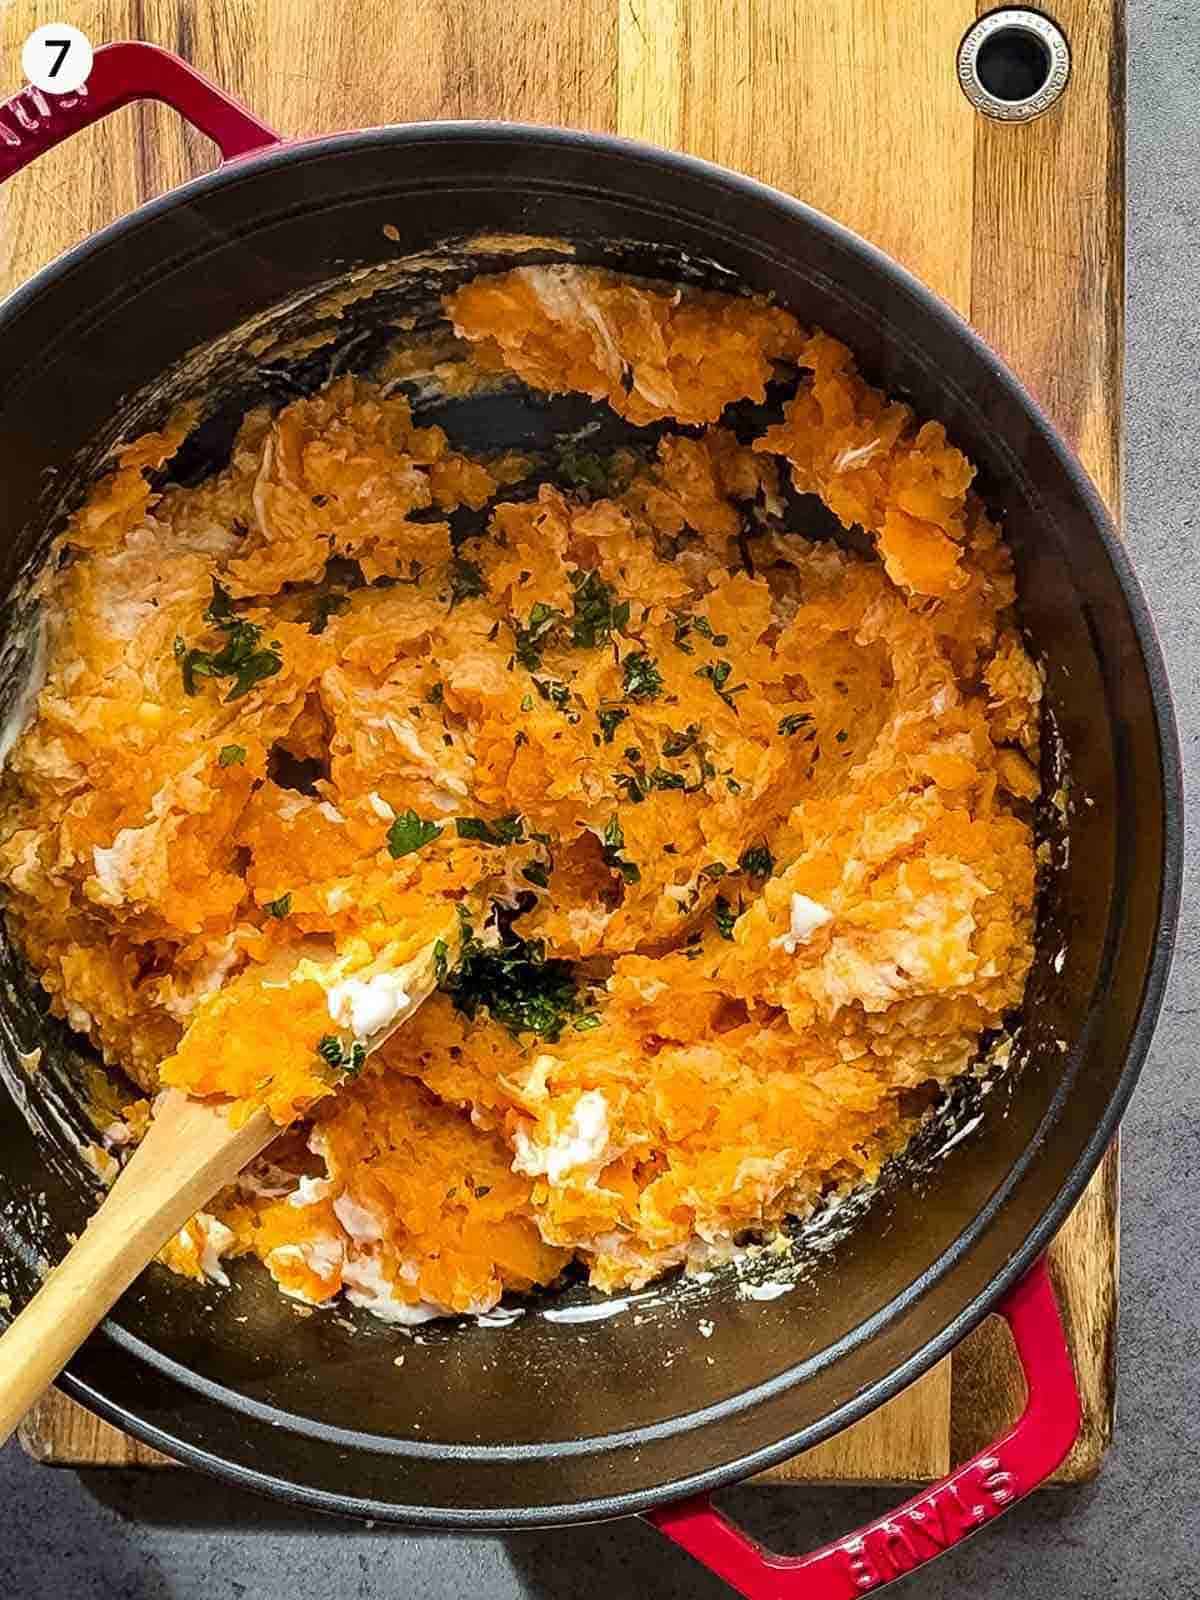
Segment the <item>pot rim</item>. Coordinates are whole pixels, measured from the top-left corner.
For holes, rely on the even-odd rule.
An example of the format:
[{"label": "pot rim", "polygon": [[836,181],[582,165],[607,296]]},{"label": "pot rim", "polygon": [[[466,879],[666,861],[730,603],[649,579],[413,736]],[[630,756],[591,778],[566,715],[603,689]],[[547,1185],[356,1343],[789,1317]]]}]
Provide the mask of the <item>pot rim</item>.
[{"label": "pot rim", "polygon": [[[634,1514],[744,1479],[826,1439],[875,1410],[942,1359],[989,1314],[1050,1243],[1093,1175],[1119,1124],[1147,1055],[1169,976],[1179,911],[1183,861],[1183,796],[1180,746],[1165,663],[1149,609],[1128,555],[1091,480],[1054,425],[1011,370],[956,311],[884,251],[805,202],[718,164],[618,136],[516,122],[461,120],[405,123],[281,142],[238,158],[152,199],[64,252],[0,302],[0,330],[93,253],[190,200],[280,167],[372,147],[479,142],[544,146],[548,150],[583,147],[698,179],[795,220],[829,238],[951,330],[999,386],[1028,414],[1082,505],[1117,577],[1148,679],[1163,786],[1162,886],[1155,921],[1155,938],[1124,1063],[1103,1116],[1042,1216],[1004,1265],[946,1326],[899,1366],[798,1435],[792,1434],[717,1467],[646,1489],[565,1504],[509,1510],[407,1506],[313,1489],[219,1457],[143,1420],[68,1367],[59,1382],[68,1393],[106,1420],[185,1463],[248,1489],[336,1515],[410,1525],[477,1531],[560,1525]],[[100,1329],[118,1349],[173,1379],[215,1404],[226,1392],[125,1331],[110,1316]],[[1016,1167],[978,1215],[977,1226],[1000,1211],[1024,1168]],[[755,1392],[762,1400],[788,1379],[786,1373]]]}]

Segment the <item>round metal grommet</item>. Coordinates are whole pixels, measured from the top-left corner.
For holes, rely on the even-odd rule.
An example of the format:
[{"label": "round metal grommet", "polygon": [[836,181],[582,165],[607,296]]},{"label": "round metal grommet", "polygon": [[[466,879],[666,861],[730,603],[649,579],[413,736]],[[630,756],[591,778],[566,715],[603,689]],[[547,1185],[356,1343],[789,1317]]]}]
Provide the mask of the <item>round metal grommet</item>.
[{"label": "round metal grommet", "polygon": [[1067,39],[1055,23],[1038,11],[1006,7],[982,18],[966,33],[958,49],[957,68],[959,82],[968,99],[985,116],[1008,122],[1024,122],[1040,116],[1058,100],[1069,82],[1071,59]]}]

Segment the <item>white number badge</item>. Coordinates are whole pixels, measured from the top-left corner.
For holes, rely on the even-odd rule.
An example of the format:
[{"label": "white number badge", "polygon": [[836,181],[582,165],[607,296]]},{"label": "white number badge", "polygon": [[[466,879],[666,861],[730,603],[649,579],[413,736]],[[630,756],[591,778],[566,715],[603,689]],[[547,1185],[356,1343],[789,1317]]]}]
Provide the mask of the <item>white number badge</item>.
[{"label": "white number badge", "polygon": [[42,91],[54,94],[73,94],[83,87],[92,69],[93,49],[86,35],[77,28],[67,24],[49,23],[36,29],[26,38],[22,50],[22,68],[29,82]]}]

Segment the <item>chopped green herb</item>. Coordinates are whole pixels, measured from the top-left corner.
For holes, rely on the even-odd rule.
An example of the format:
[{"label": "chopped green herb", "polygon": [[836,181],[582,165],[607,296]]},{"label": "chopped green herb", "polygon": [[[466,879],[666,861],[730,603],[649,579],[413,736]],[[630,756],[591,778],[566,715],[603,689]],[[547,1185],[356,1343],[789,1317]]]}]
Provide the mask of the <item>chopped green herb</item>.
[{"label": "chopped green herb", "polygon": [[713,915],[718,932],[723,939],[732,941],[734,936],[733,932],[734,924],[740,911],[740,902],[738,914],[734,912],[730,903],[724,896],[717,896],[714,903]]},{"label": "chopped green herb", "polygon": [[469,924],[464,921],[463,944],[460,963],[442,984],[458,1011],[472,1021],[482,1012],[517,1036],[529,1032],[552,1043],[559,1038],[564,1027],[583,1012],[579,988],[572,965],[562,959],[546,959],[544,940],[524,940],[510,935],[497,946],[485,946],[476,938]]},{"label": "chopped green herb", "polygon": [[623,679],[626,692],[634,700],[652,700],[661,693],[663,682],[655,660],[647,652],[639,651],[626,656],[622,664]]},{"label": "chopped green herb", "polygon": [[574,591],[574,613],[572,627],[572,644],[578,648],[594,648],[607,642],[614,633],[622,631],[628,623],[630,614],[630,601],[622,601],[614,605],[614,590],[594,571],[572,573]]},{"label": "chopped green herb", "polygon": [[618,773],[614,774],[614,782],[631,804],[639,804],[644,801],[648,792],[643,775],[635,773]]},{"label": "chopped green herb", "polygon": [[616,727],[629,716],[629,712],[624,708],[600,708],[596,714],[603,733],[604,741],[607,745],[612,743]]},{"label": "chopped green herb", "polygon": [[736,713],[737,708],[732,697],[747,688],[747,683],[742,683],[725,688],[732,671],[732,664],[727,660],[720,660],[714,663],[708,663],[696,671],[696,677],[707,679],[721,699]]},{"label": "chopped green herb", "polygon": [[700,732],[699,724],[690,724],[683,732],[670,732],[663,741],[662,750],[665,757],[677,757],[685,753],[694,747]]},{"label": "chopped green herb", "polygon": [[266,902],[263,907],[264,911],[273,918],[281,920],[289,915],[291,908],[292,894],[288,892],[272,901]]},{"label": "chopped green herb", "polygon": [[777,731],[780,736],[792,736],[806,726],[811,725],[813,720],[811,715],[807,713],[792,713],[785,716],[779,720]]},{"label": "chopped green herb", "polygon": [[262,630],[257,624],[236,619],[226,608],[230,605],[225,591],[215,584],[213,600],[205,613],[206,620],[226,633],[227,639],[221,650],[214,653],[187,646],[180,637],[174,641],[174,654],[180,665],[184,690],[189,696],[198,693],[197,679],[203,677],[231,677],[235,682],[225,698],[228,703],[242,697],[258,683],[278,673],[282,666],[279,641],[272,641],[267,649],[259,649]]},{"label": "chopped green herb", "polygon": [[670,789],[682,791],[685,787],[685,780],[683,774],[670,772],[660,767],[655,768],[650,774],[647,781],[650,789],[666,790]]},{"label": "chopped green herb", "polygon": [[439,938],[434,944],[433,957],[435,980],[440,985],[445,979],[448,968],[448,947],[445,941]]},{"label": "chopped green herb", "polygon": [[[622,630],[629,621],[630,605],[627,601],[614,603],[614,592],[596,571],[578,571],[572,572],[573,598],[573,613],[570,619],[572,645],[578,648],[594,648],[608,641],[614,633]],[[569,620],[563,611],[539,601],[531,608],[527,624],[513,623],[516,661],[532,673],[540,667],[543,654],[555,631]]]},{"label": "chopped green herb", "polygon": [[460,838],[472,840],[492,846],[499,846],[524,842],[524,826],[522,817],[515,812],[500,817],[488,820],[478,817],[458,817],[455,822],[457,834]]},{"label": "chopped green herb", "polygon": [[212,597],[204,613],[204,620],[213,626],[224,629],[234,625],[236,618],[232,600],[228,591],[214,578]]},{"label": "chopped green herb", "polygon": [[521,711],[527,713],[533,709],[533,699],[531,695],[527,694],[522,697],[520,704]]},{"label": "chopped green herb", "polygon": [[722,648],[728,644],[728,635],[715,633],[708,618],[702,615],[695,615],[681,611],[675,613],[675,626],[674,643],[682,652],[692,654],[692,645],[688,641],[689,632],[693,630],[709,641],[717,648]]},{"label": "chopped green herb", "polygon": [[774,857],[765,842],[746,849],[739,858],[739,867],[750,876],[765,878],[770,876],[774,867]]},{"label": "chopped green herb", "polygon": [[539,862],[531,862],[522,869],[522,876],[528,881],[536,886],[544,889],[549,887],[550,866]]},{"label": "chopped green herb", "polygon": [[729,792],[734,795],[739,795],[742,791],[742,786],[736,779],[731,776],[726,776],[726,785]]},{"label": "chopped green herb", "polygon": [[702,615],[697,615],[692,618],[692,625],[695,630],[710,641],[717,648],[723,648],[728,642],[728,635],[715,633],[708,618]]},{"label": "chopped green herb", "polygon": [[589,1031],[600,1026],[601,1018],[597,1012],[585,1012],[576,1018],[573,1025],[576,1031]]},{"label": "chopped green herb", "polygon": [[467,599],[481,597],[486,591],[486,587],[481,569],[477,564],[456,555],[450,563],[451,607]]},{"label": "chopped green herb", "polygon": [[633,883],[640,881],[640,870],[636,864],[623,858],[621,854],[625,846],[624,834],[618,816],[614,813],[605,826],[603,837],[603,858],[606,864],[619,873],[626,882]]},{"label": "chopped green herb", "polygon": [[848,737],[848,732],[843,729],[836,732],[835,739],[838,744],[845,743]]},{"label": "chopped green herb", "polygon": [[317,1047],[317,1051],[331,1067],[337,1068],[341,1065],[343,1050],[341,1041],[336,1035],[326,1034],[319,1040]]},{"label": "chopped green herb", "polygon": [[714,880],[718,880],[726,875],[728,869],[723,862],[716,861],[707,865],[701,869],[700,876]]},{"label": "chopped green herb", "polygon": [[540,679],[534,678],[534,684],[540,696],[558,709],[563,710],[570,704],[571,692],[567,684],[555,679]]},{"label": "chopped green herb", "polygon": [[366,1059],[366,1049],[362,1041],[355,1040],[347,1051],[341,1040],[335,1035],[324,1035],[317,1044],[317,1052],[332,1069],[341,1071],[350,1077],[361,1071]]},{"label": "chopped green herb", "polygon": [[444,704],[444,683],[439,680],[433,684],[424,697],[425,703],[436,706]]},{"label": "chopped green herb", "polygon": [[222,747],[218,755],[218,763],[220,767],[225,768],[236,765],[242,765],[245,761],[247,752],[244,746],[233,744]]},{"label": "chopped green herb", "polygon": [[527,624],[513,623],[513,630],[516,643],[515,656],[518,662],[531,672],[540,667],[542,655],[553,629],[566,618],[562,611],[539,601],[531,609]]},{"label": "chopped green herb", "polygon": [[423,820],[414,810],[410,809],[395,817],[388,830],[387,838],[389,852],[393,859],[398,859],[423,847],[438,838],[443,830],[441,825]]}]

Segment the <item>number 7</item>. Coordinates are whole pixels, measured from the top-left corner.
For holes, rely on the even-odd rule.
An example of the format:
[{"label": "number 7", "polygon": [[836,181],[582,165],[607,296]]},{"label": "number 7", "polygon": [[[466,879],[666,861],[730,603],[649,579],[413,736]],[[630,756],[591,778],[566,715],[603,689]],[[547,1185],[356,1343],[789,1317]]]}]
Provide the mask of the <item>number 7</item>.
[{"label": "number 7", "polygon": [[69,39],[44,40],[47,49],[58,53],[53,65],[48,73],[51,78],[55,77],[61,68],[73,42]]}]

